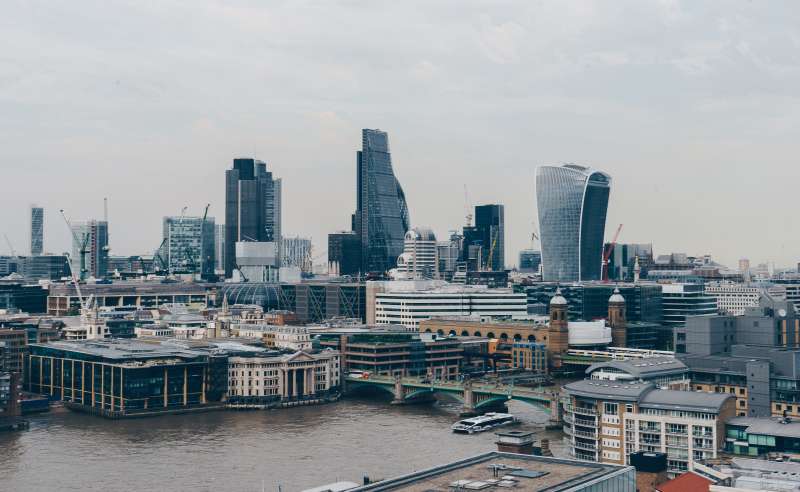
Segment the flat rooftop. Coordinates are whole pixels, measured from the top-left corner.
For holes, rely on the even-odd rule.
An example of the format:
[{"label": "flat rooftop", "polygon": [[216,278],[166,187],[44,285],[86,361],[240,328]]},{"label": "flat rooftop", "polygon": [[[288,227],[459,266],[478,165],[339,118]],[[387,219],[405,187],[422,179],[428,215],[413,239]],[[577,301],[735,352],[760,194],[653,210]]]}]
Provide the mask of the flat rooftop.
[{"label": "flat rooftop", "polygon": [[626,467],[537,456],[498,452],[490,452],[470,458],[375,483],[357,488],[352,491],[397,491],[420,492],[449,492],[453,490],[475,490],[498,491],[507,489],[535,491],[566,491],[578,486],[631,469]]}]

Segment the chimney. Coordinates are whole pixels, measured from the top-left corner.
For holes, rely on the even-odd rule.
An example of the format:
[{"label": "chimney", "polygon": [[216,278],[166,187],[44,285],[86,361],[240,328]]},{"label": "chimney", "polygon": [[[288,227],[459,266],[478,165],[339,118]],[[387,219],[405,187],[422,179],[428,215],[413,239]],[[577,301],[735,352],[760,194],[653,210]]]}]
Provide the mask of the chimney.
[{"label": "chimney", "polygon": [[640,492],[656,492],[656,487],[668,480],[666,472],[667,466],[667,457],[665,453],[643,452],[630,453],[630,463],[636,470],[636,489]]},{"label": "chimney", "polygon": [[533,432],[515,431],[509,431],[505,432],[500,432],[496,433],[498,440],[496,441],[497,447],[499,452],[533,455],[534,454],[533,437]]}]

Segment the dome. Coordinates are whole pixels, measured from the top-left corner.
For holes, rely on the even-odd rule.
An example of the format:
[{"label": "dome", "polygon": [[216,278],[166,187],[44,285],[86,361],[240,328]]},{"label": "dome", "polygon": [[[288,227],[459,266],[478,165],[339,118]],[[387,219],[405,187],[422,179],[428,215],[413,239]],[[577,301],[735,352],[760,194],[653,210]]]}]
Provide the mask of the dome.
[{"label": "dome", "polygon": [[615,288],[612,295],[609,299],[609,303],[626,303],[625,299],[620,293],[619,289]]},{"label": "dome", "polygon": [[550,303],[551,306],[558,305],[568,305],[567,301],[562,295],[560,288],[558,288],[555,293],[554,297],[551,298]]},{"label": "dome", "polygon": [[415,227],[406,232],[405,237],[406,240],[431,241],[436,241],[435,235],[431,229],[427,227]]}]

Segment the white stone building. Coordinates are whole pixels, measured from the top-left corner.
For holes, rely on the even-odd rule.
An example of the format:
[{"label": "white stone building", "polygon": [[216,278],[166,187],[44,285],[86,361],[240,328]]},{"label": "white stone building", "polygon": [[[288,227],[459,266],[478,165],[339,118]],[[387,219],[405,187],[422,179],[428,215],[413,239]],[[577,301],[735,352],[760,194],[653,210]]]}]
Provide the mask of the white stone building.
[{"label": "white stone building", "polygon": [[240,356],[228,358],[229,399],[233,401],[249,399],[279,401],[318,397],[329,392],[338,390],[341,383],[341,359],[339,351],[326,350],[316,353],[309,353],[301,351],[291,354],[272,356],[268,355]]}]

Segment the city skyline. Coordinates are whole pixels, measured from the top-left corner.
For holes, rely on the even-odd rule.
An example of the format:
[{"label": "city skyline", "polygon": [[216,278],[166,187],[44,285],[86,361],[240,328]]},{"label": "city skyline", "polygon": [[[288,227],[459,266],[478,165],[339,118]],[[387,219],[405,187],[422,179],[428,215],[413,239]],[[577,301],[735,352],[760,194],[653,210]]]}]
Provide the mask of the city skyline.
[{"label": "city skyline", "polygon": [[[317,253],[324,252],[326,233],[349,228],[346,218],[354,208],[352,150],[361,128],[380,128],[392,134],[394,168],[411,204],[412,226],[429,226],[441,237],[463,225],[465,183],[472,204],[504,203],[508,259],[527,246],[536,214],[533,173],[536,166],[575,162],[606,170],[615,180],[617,191],[609,206],[606,239],[618,223],[626,223],[620,242],[653,243],[656,252],[710,253],[732,268],[740,257],[794,266],[800,234],[782,225],[790,221],[795,171],[781,156],[795,154],[792,103],[799,71],[792,57],[791,15],[779,5],[767,12],[749,4],[734,4],[719,12],[702,5],[663,4],[653,8],[622,2],[602,8],[588,2],[579,8],[508,4],[488,11],[477,4],[459,4],[459,9],[391,7],[386,18],[375,8],[363,12],[347,6],[259,7],[209,5],[187,12],[131,6],[95,9],[90,22],[107,26],[123,16],[131,21],[114,33],[93,34],[75,10],[56,6],[37,17],[21,7],[9,7],[9,37],[20,42],[4,64],[2,108],[14,125],[4,126],[2,169],[24,185],[11,187],[0,200],[0,225],[19,253],[27,245],[28,205],[33,200],[45,208],[45,250],[55,253],[69,250],[70,233],[54,213],[63,207],[74,221],[102,217],[102,197],[109,197],[111,254],[150,254],[158,245],[161,216],[177,214],[186,205],[195,216],[210,202],[212,215],[222,217],[225,195],[218,178],[232,158],[244,155],[267,161],[284,181],[285,235],[312,236]],[[270,60],[300,62],[296,75],[276,73]],[[746,231],[764,227],[778,232],[769,243]],[[188,15],[203,29],[191,30],[174,18]],[[325,61],[339,53],[356,53],[333,64]],[[159,48],[174,43],[177,60]],[[234,80],[224,76],[234,65],[241,76]],[[452,15],[441,25],[431,22],[445,12]],[[181,75],[162,71],[175,61]],[[214,72],[201,51],[218,63]],[[390,38],[422,40],[398,44]],[[396,59],[390,70],[383,60]],[[199,32],[218,32],[212,39]],[[141,39],[135,48],[127,39]]]}]

